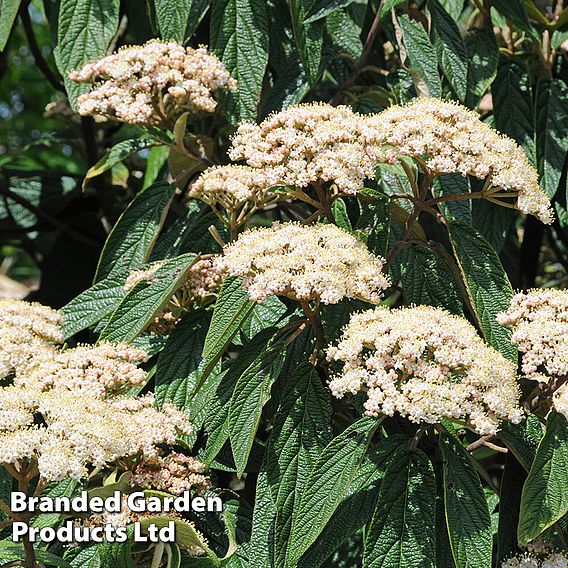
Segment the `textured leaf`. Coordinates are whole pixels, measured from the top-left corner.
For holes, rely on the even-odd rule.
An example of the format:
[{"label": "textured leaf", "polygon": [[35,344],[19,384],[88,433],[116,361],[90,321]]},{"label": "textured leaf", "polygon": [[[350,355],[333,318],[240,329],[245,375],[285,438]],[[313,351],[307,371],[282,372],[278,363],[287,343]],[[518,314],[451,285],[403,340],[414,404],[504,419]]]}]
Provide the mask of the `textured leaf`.
[{"label": "textured leaf", "polygon": [[565,417],[561,414],[552,412],[547,419],[546,431],[539,445],[527,479],[522,491],[521,506],[518,530],[519,545],[525,545],[537,537],[547,528],[556,522],[568,512],[568,494],[566,490],[566,486],[568,467],[568,424]]},{"label": "textured leaf", "polygon": [[134,339],[140,332],[144,330],[157,314],[161,312],[173,294],[184,282],[188,271],[195,259],[195,255],[187,254],[166,261],[156,271],[150,280],[140,282],[129,291],[113,313],[108,323],[101,333],[101,339],[113,342],[128,342]]},{"label": "textured leaf", "polygon": [[83,83],[76,83],[69,78],[69,73],[80,68],[88,62],[106,54],[109,45],[117,30],[119,19],[120,0],[59,0],[59,14],[57,28],[57,44],[54,51],[57,66],[63,78],[71,105],[75,110],[76,100],[79,95],[88,91],[90,87]]},{"label": "textured leaf", "polygon": [[118,305],[125,295],[124,285],[127,273],[114,274],[100,281],[77,296],[61,309],[63,316],[63,331],[65,339],[68,339],[78,332],[97,323],[112,312]]},{"label": "textured leaf", "polygon": [[[24,544],[1,540],[0,543],[0,560],[8,562],[14,560],[24,560],[25,556],[23,545]],[[71,568],[71,566],[68,562],[57,556],[48,552],[36,548],[35,551],[37,560],[49,566],[54,566],[62,568]]]},{"label": "textured leaf", "polygon": [[487,502],[477,473],[469,455],[461,445],[450,435],[441,435],[440,440],[444,463],[444,499],[450,542],[456,568],[491,568],[492,552],[492,543],[491,520]]},{"label": "textured leaf", "polygon": [[194,34],[207,12],[213,0],[192,0],[191,8],[190,10],[188,22],[185,34],[186,36],[186,41],[190,39]]},{"label": "textured leaf", "polygon": [[304,18],[304,24],[310,23],[324,18],[335,11],[348,6],[356,0],[315,0],[311,6],[307,11]]},{"label": "textured leaf", "polygon": [[258,333],[264,329],[277,325],[287,310],[286,305],[275,296],[270,296],[263,302],[257,303],[250,314],[241,327],[241,331],[242,341],[240,342],[235,338],[234,344],[243,343],[247,342]]},{"label": "textured leaf", "polygon": [[430,40],[427,33],[423,27],[418,23],[409,19],[407,15],[400,15],[398,18],[402,32],[404,45],[410,64],[410,71],[415,79],[415,76],[426,85],[429,96],[441,98],[441,84],[437,66],[437,56],[436,51]]},{"label": "textured leaf", "polygon": [[511,231],[514,227],[516,216],[514,211],[508,208],[495,206],[494,204],[482,199],[477,199],[472,202],[472,224],[489,243],[494,248],[497,253],[501,252]]},{"label": "textured leaf", "polygon": [[[328,557],[344,542],[354,536],[361,527],[370,521],[374,510],[380,487],[384,475],[385,465],[405,437],[393,435],[370,448],[358,468],[346,496],[320,535],[299,562],[298,568],[316,568],[324,564]],[[361,557],[362,551],[356,556]]]},{"label": "textured leaf", "polygon": [[265,3],[252,0],[214,0],[211,17],[211,47],[220,57],[238,84],[238,91],[227,95],[227,110],[230,120],[234,123],[244,120],[253,120],[257,119],[259,97],[268,60],[268,27]]},{"label": "textured leaf", "polygon": [[527,472],[529,471],[533,462],[535,453],[543,435],[543,430],[539,418],[533,414],[529,414],[521,423],[517,425],[504,421],[499,432],[499,436],[504,442],[522,465]]},{"label": "textured leaf", "polygon": [[533,105],[529,75],[527,71],[522,65],[507,58],[502,58],[499,63],[497,74],[491,88],[495,118],[495,125],[498,130],[510,136],[522,145],[531,162],[535,164],[534,122],[533,117]]},{"label": "textured leaf", "polygon": [[230,403],[235,386],[242,375],[246,373],[251,374],[249,370],[258,368],[258,361],[267,345],[274,337],[276,330],[271,327],[260,332],[244,345],[236,360],[234,360],[219,384],[209,406],[205,420],[205,426],[208,434],[206,450],[206,460],[209,464],[220,451],[229,437],[229,417]]},{"label": "textured leaf", "polygon": [[284,363],[285,349],[281,342],[267,348],[251,366],[238,379],[231,399],[229,413],[229,432],[232,450],[238,477],[243,475],[260,421],[262,409],[270,397],[270,388],[278,376]]},{"label": "textured leaf", "polygon": [[526,10],[524,0],[492,0],[492,6],[496,9],[508,20],[515,26],[521,30],[527,32],[538,40],[539,39],[538,34],[535,29],[533,29],[529,21]]},{"label": "textured leaf", "polygon": [[249,568],[266,568],[273,565],[272,561],[273,535],[273,525],[276,514],[274,503],[272,499],[268,485],[267,476],[266,471],[261,471],[258,476],[256,487],[249,554],[250,561]]},{"label": "textured leaf", "polygon": [[517,359],[517,351],[510,341],[511,331],[498,324],[495,318],[497,314],[508,309],[513,293],[512,288],[495,251],[476,229],[464,223],[454,221],[449,223],[449,228],[452,245],[474,311],[474,315],[480,327],[487,342],[500,351],[503,355],[516,363]]},{"label": "textured leaf", "polygon": [[17,16],[21,1],[22,0],[0,0],[0,51],[1,53],[4,49],[10,36],[11,30]]},{"label": "textured leaf", "polygon": [[386,0],[381,3],[379,8],[380,12],[380,19],[383,19],[397,6],[404,3],[407,0]]},{"label": "textured leaf", "polygon": [[174,40],[182,44],[185,39],[185,33],[193,0],[153,0],[155,11],[156,22],[160,37],[165,40]]},{"label": "textured leaf", "polygon": [[86,173],[83,183],[83,188],[85,188],[89,180],[100,175],[125,159],[129,156],[143,149],[157,144],[156,139],[146,138],[137,138],[122,141],[114,146],[94,165]]},{"label": "textured leaf", "polygon": [[568,138],[565,134],[568,130],[568,86],[560,79],[547,80],[543,79],[537,84],[536,105],[536,127],[537,149],[537,160],[542,186],[551,198],[555,195],[558,189],[563,167],[568,150]]},{"label": "textured leaf", "polygon": [[160,405],[167,401],[172,401],[180,408],[184,409],[188,403],[194,390],[197,378],[197,371],[200,363],[204,340],[204,330],[208,322],[208,314],[201,311],[188,314],[175,328],[169,336],[157,362],[155,377],[155,388],[156,400]]},{"label": "textured leaf", "polygon": [[154,243],[162,226],[174,193],[174,186],[163,182],[152,185],[142,192],[132,201],[114,226],[108,237],[100,257],[95,278],[95,283],[109,276],[138,268],[147,260]]},{"label": "textured leaf", "polygon": [[390,227],[389,220],[390,212],[389,199],[384,195],[376,192],[374,201],[370,202],[363,202],[362,208],[364,208],[355,228],[359,230],[364,230],[367,235],[367,247],[378,256],[385,256],[388,251],[389,233]]},{"label": "textured leaf", "polygon": [[[457,173],[435,177],[433,187],[436,195],[452,195],[468,193],[471,191],[469,179]],[[472,217],[472,202],[467,199],[462,201],[455,201],[443,202],[439,204],[444,215],[451,219],[458,220],[471,223]]]},{"label": "textured leaf", "polygon": [[447,309],[453,313],[463,314],[462,304],[454,277],[445,262],[428,246],[417,244],[409,244],[404,247],[400,254],[400,271],[402,282],[403,294],[406,304],[424,304]]},{"label": "textured leaf", "polygon": [[312,23],[306,23],[305,18],[312,4],[312,0],[288,0],[292,24],[293,33],[300,59],[310,85],[314,85],[319,74],[322,56],[323,41],[325,26],[323,21],[316,21]]},{"label": "textured leaf", "polygon": [[436,568],[435,526],[431,520],[435,518],[436,498],[436,482],[432,466],[427,456],[421,450],[410,450],[408,441],[401,445],[388,462],[377,500],[375,512],[367,532],[363,564],[365,568],[389,568],[393,566],[400,568]]},{"label": "textured leaf", "polygon": [[375,418],[366,417],[359,420],[330,442],[322,452],[312,468],[304,486],[294,513],[287,557],[288,566],[292,567],[317,538],[326,525],[345,496],[355,476],[356,471],[364,456],[370,439],[380,422]]},{"label": "textured leaf", "polygon": [[498,46],[493,31],[486,27],[475,30],[467,36],[465,40],[469,63],[468,70],[468,93],[467,95],[470,106],[474,106],[486,92],[493,82],[496,76],[499,58]]},{"label": "textured leaf", "polygon": [[468,64],[468,57],[466,47],[461,35],[459,28],[452,18],[437,0],[429,0],[428,5],[432,18],[433,27],[439,40],[439,57],[440,65],[447,79],[460,100],[464,101],[466,96],[467,86]]},{"label": "textured leaf", "polygon": [[266,472],[270,490],[276,510],[274,544],[275,564],[281,566],[286,566],[286,556],[292,520],[297,502],[310,471],[319,454],[332,437],[330,426],[331,408],[329,393],[323,386],[319,377],[312,365],[305,364],[296,369],[292,376],[287,378],[287,390],[281,403],[268,444]]}]

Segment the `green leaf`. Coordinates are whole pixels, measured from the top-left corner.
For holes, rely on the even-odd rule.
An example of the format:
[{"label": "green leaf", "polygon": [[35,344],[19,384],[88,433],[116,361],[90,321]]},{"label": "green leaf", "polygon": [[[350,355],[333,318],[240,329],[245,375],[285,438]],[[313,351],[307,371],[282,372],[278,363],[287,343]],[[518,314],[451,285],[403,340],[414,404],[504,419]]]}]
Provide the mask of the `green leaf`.
[{"label": "green leaf", "polygon": [[428,5],[432,18],[432,25],[439,41],[439,57],[440,65],[445,75],[456,94],[461,101],[465,100],[467,90],[468,60],[467,50],[459,29],[457,25],[451,17],[437,0],[429,0]]},{"label": "green leaf", "polygon": [[189,17],[185,34],[186,36],[186,42],[193,36],[204,17],[207,13],[210,6],[213,0],[192,0],[192,2]]},{"label": "green leaf", "polygon": [[122,141],[114,146],[94,165],[88,170],[83,181],[83,189],[85,189],[89,180],[100,175],[125,159],[129,156],[134,154],[142,149],[154,146],[159,143],[155,139],[149,138],[137,138]]},{"label": "green leaf", "polygon": [[0,0],[0,53],[4,50],[9,38],[21,4],[21,0]]},{"label": "green leaf", "polygon": [[363,202],[362,207],[362,212],[356,226],[356,230],[363,230],[367,235],[367,248],[377,255],[384,257],[388,251],[390,225],[389,221],[390,213],[390,201],[388,197],[376,191],[373,202]]},{"label": "green leaf", "polygon": [[325,22],[321,20],[316,21],[312,23],[306,23],[305,18],[312,4],[312,0],[288,0],[289,7],[292,24],[293,34],[300,60],[310,85],[314,85],[319,75],[322,56],[323,40],[325,28]]},{"label": "green leaf", "polygon": [[565,134],[568,130],[568,114],[566,110],[568,103],[568,86],[560,79],[543,79],[538,82],[535,106],[536,112],[537,163],[541,179],[541,184],[551,199],[557,192],[562,174],[563,167],[568,150],[568,138]]},{"label": "green leaf", "polygon": [[469,62],[468,71],[468,91],[467,98],[468,106],[475,106],[486,92],[493,82],[496,76],[499,59],[499,54],[498,47],[494,33],[490,28],[485,27],[475,30],[466,37],[465,42]]},{"label": "green leaf", "polygon": [[311,23],[324,18],[335,11],[348,6],[356,0],[315,0],[311,6],[306,12],[304,19],[304,24]]},{"label": "green leaf", "polygon": [[326,446],[311,469],[294,512],[286,567],[292,567],[314,542],[322,531],[345,496],[356,474],[357,468],[363,459],[370,440],[381,421],[375,418],[364,417],[349,427]]},{"label": "green leaf", "polygon": [[443,471],[444,479],[444,498],[447,523],[452,553],[457,568],[491,568],[492,554],[492,542],[491,519],[486,498],[477,473],[469,455],[456,439],[450,435],[444,434],[439,437],[444,461]]},{"label": "green leaf", "polygon": [[316,568],[322,565],[328,558],[341,544],[354,536],[364,525],[370,521],[374,511],[381,483],[384,476],[385,465],[405,437],[394,435],[380,441],[377,445],[371,447],[356,471],[356,475],[347,492],[346,496],[320,535],[299,562],[298,568]]},{"label": "green leaf", "polygon": [[274,338],[276,330],[272,327],[263,330],[250,339],[243,347],[237,358],[233,362],[220,382],[207,410],[207,415],[205,419],[205,426],[208,434],[206,450],[206,460],[209,464],[220,451],[229,437],[229,418],[230,402],[236,385],[242,375],[246,373],[250,375],[258,368],[258,361],[270,341]]},{"label": "green leaf", "polygon": [[243,475],[260,421],[262,409],[270,397],[270,388],[280,373],[284,362],[285,349],[282,343],[277,343],[264,351],[257,360],[254,365],[248,368],[246,372],[241,375],[236,384],[230,404],[229,415],[229,434],[238,477]]},{"label": "green leaf", "polygon": [[180,409],[185,409],[195,388],[205,335],[204,331],[209,319],[207,312],[199,311],[188,314],[175,328],[168,337],[165,345],[157,361],[155,377],[155,387],[156,401],[161,405],[167,401],[173,401]]},{"label": "green leaf", "polygon": [[67,340],[80,331],[97,323],[114,311],[126,294],[124,286],[128,272],[115,273],[108,277],[101,280],[77,296],[61,309],[63,316],[63,328],[64,338]]},{"label": "green leaf", "polygon": [[435,518],[436,508],[436,481],[432,465],[426,455],[420,450],[411,450],[407,441],[397,449],[388,462],[377,500],[376,508],[366,536],[364,562],[365,568],[431,568],[436,568],[436,536],[435,525],[431,520]]},{"label": "green leaf", "polygon": [[265,3],[252,0],[214,0],[211,17],[211,47],[219,56],[238,84],[238,91],[227,94],[227,111],[229,119],[233,124],[243,120],[256,120],[258,112],[258,105],[263,79],[268,61],[268,25]]},{"label": "green leaf", "polygon": [[283,317],[287,310],[286,305],[275,296],[270,296],[263,302],[257,303],[250,314],[241,327],[241,334],[240,342],[236,336],[233,343],[238,344],[247,342],[259,332],[267,328],[277,325]]},{"label": "green leaf", "polygon": [[530,414],[519,424],[514,424],[504,421],[499,432],[500,437],[528,473],[532,465],[537,448],[543,436],[543,429],[538,417],[534,414]]},{"label": "green leaf", "polygon": [[522,145],[530,160],[534,164],[536,159],[535,154],[533,106],[530,81],[528,71],[519,63],[504,57],[500,60],[496,77],[491,88],[495,119],[495,125],[497,129],[511,137]]},{"label": "green leaf", "polygon": [[[452,195],[469,193],[471,190],[468,178],[458,173],[443,175],[435,178],[433,186],[436,195]],[[453,219],[471,223],[472,217],[472,202],[467,199],[462,201],[451,201],[439,204],[445,216]]]},{"label": "green leaf", "polygon": [[529,36],[538,41],[540,40],[538,33],[531,25],[528,18],[525,6],[524,0],[492,0],[492,6],[497,10],[509,21],[516,27],[521,30],[527,32]]},{"label": "green leaf", "polygon": [[109,45],[117,30],[119,21],[120,0],[59,0],[59,14],[57,28],[57,44],[54,50],[54,54],[57,66],[64,80],[65,85],[72,108],[76,110],[76,100],[79,95],[90,90],[89,85],[72,81],[69,77],[69,72],[79,69],[88,62],[106,55]]},{"label": "green leaf", "polygon": [[209,329],[205,340],[202,357],[206,361],[210,362],[218,360],[250,314],[256,305],[249,300],[248,292],[242,285],[242,279],[229,276],[225,281],[218,295]]},{"label": "green leaf", "polygon": [[495,204],[482,199],[477,199],[472,202],[472,224],[489,243],[494,248],[497,253],[501,252],[511,231],[514,227],[516,216],[514,211],[508,208],[495,206]]},{"label": "green leaf", "polygon": [[162,226],[170,204],[173,198],[175,189],[171,184],[160,182],[149,187],[136,196],[123,213],[113,228],[108,237],[100,257],[95,278],[95,283],[109,276],[139,268],[148,258]]},{"label": "green leaf", "polygon": [[101,333],[100,339],[115,342],[129,342],[145,329],[155,316],[161,312],[174,293],[185,281],[188,272],[195,259],[195,255],[187,254],[166,261],[156,270],[150,281],[142,281],[136,284],[126,295],[113,313],[108,323]]},{"label": "green leaf", "polygon": [[380,19],[382,20],[395,8],[399,5],[404,3],[408,0],[384,0],[380,5],[379,9],[380,11]]},{"label": "green leaf", "polygon": [[436,50],[422,25],[408,18],[408,16],[401,14],[398,19],[402,32],[404,46],[410,65],[409,69],[415,80],[425,87],[421,89],[426,91],[429,96],[441,98],[441,83],[437,66],[437,57]]},{"label": "green leaf", "polygon": [[[10,541],[0,541],[0,560],[8,562],[14,560],[24,560],[25,556],[23,544],[17,543]],[[54,566],[62,568],[72,568],[68,562],[57,556],[48,552],[35,548],[36,559],[48,566]]]},{"label": "green leaf", "polygon": [[249,568],[266,568],[273,565],[272,559],[273,537],[273,527],[276,511],[268,485],[266,470],[259,473],[256,486],[251,535],[250,541],[249,556],[250,561]]},{"label": "green leaf", "polygon": [[510,342],[511,332],[496,322],[496,315],[508,309],[513,292],[510,282],[495,251],[476,229],[467,224],[452,220],[449,224],[450,238],[457,262],[460,268],[471,306],[478,324],[487,342],[512,361],[517,362],[517,350]]},{"label": "green leaf", "polygon": [[429,246],[418,244],[407,244],[402,250],[399,257],[403,294],[406,304],[424,304],[444,308],[459,315],[463,313],[462,304],[457,286],[454,278],[446,263]]},{"label": "green leaf", "polygon": [[503,562],[509,558],[518,552],[517,541],[517,530],[519,517],[522,488],[527,476],[527,472],[510,451],[506,456],[502,479],[500,484],[499,507],[499,521],[497,534],[498,554],[499,563]]},{"label": "green leaf", "polygon": [[156,23],[160,37],[165,40],[174,40],[179,43],[183,43],[185,39],[185,33],[193,0],[153,0]]},{"label": "green leaf", "polygon": [[566,476],[568,469],[568,422],[562,414],[552,412],[547,419],[546,431],[539,445],[531,468],[522,492],[518,534],[519,544],[523,546],[540,535],[547,528],[556,522],[568,512],[568,494],[566,490]]},{"label": "green leaf", "polygon": [[297,503],[309,473],[321,451],[332,438],[331,429],[329,424],[332,412],[329,393],[323,386],[319,377],[313,366],[309,364],[302,364],[287,381],[287,390],[283,397],[268,444],[266,470],[269,487],[276,510],[274,533],[274,552],[276,565],[285,566],[292,521]]}]

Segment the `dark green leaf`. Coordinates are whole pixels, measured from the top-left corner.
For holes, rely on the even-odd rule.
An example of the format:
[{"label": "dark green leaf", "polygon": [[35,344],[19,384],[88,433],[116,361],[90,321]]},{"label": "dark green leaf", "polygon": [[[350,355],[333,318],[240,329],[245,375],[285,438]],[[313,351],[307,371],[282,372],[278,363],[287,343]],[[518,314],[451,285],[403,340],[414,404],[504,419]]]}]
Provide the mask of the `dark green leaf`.
[{"label": "dark green leaf", "polygon": [[156,315],[161,312],[174,293],[185,281],[187,273],[195,259],[195,255],[187,254],[166,261],[157,269],[150,280],[140,282],[129,291],[113,313],[108,323],[101,333],[101,339],[113,342],[128,342],[133,340],[139,333],[143,331]]},{"label": "dark green leaf", "polygon": [[384,19],[391,11],[399,5],[404,3],[408,0],[385,0],[383,3],[382,1],[379,8],[380,12],[380,20]]},{"label": "dark green leaf", "polygon": [[331,430],[329,424],[332,411],[329,398],[329,393],[323,386],[320,379],[313,366],[309,364],[302,364],[287,381],[288,390],[283,397],[268,444],[266,469],[269,486],[276,509],[274,544],[275,564],[285,567],[292,520],[298,500],[307,478],[320,452],[331,439]]},{"label": "dark green leaf", "polygon": [[470,225],[453,220],[449,225],[450,236],[455,255],[462,274],[474,315],[487,342],[508,358],[517,363],[517,351],[510,341],[511,332],[497,323],[495,315],[508,309],[513,293],[511,285],[504,271],[498,256],[489,243]]},{"label": "dark green leaf", "polygon": [[451,17],[437,0],[429,0],[428,5],[432,18],[433,27],[439,40],[439,45],[440,65],[447,79],[460,100],[464,102],[466,95],[467,87],[468,65],[468,57],[466,47],[461,35],[460,31],[457,25]]},{"label": "dark green leaf", "polygon": [[537,31],[531,26],[526,12],[524,0],[492,0],[492,6],[496,8],[506,19],[519,29],[526,32],[538,41],[540,39]]},{"label": "dark green leaf", "polygon": [[87,84],[73,82],[68,76],[71,71],[79,69],[88,62],[105,55],[111,41],[116,33],[119,21],[120,0],[60,0],[57,30],[57,45],[54,51],[55,59],[59,70],[64,80],[70,103],[75,108],[77,96],[91,89]]},{"label": "dark green leaf", "polygon": [[436,482],[433,469],[429,459],[421,450],[411,450],[408,442],[404,442],[392,456],[388,462],[377,500],[376,508],[366,536],[364,563],[365,568],[389,568],[393,566],[400,568],[436,568],[435,526],[431,520],[435,518],[436,498]]},{"label": "dark green leaf", "polygon": [[95,278],[95,283],[109,276],[138,268],[148,259],[153,245],[162,226],[174,193],[175,188],[171,185],[164,182],[160,182],[151,186],[136,196],[118,220],[108,237],[100,257]]},{"label": "dark green leaf", "polygon": [[399,256],[403,293],[406,304],[424,304],[444,308],[454,313],[463,314],[462,304],[454,277],[443,259],[438,256],[435,251],[425,245],[415,244],[405,245]]},{"label": "dark green leaf", "polygon": [[304,18],[304,25],[326,17],[333,12],[337,10],[348,6],[356,0],[315,0],[309,9],[308,9]]},{"label": "dark green leaf", "polygon": [[185,39],[185,33],[193,0],[153,0],[155,11],[156,22],[160,37],[165,40],[174,40],[182,44]]},{"label": "dark green leaf", "polygon": [[[471,191],[468,178],[457,173],[435,177],[433,187],[436,195],[449,195],[466,194]],[[472,217],[472,202],[469,200],[455,201],[443,202],[439,204],[444,215],[450,219],[462,221],[471,223]]]},{"label": "dark green leaf", "polygon": [[506,421],[502,424],[499,436],[505,443],[518,460],[523,466],[527,472],[530,470],[538,446],[543,435],[543,429],[538,417],[534,414],[530,414],[519,424],[513,424]]},{"label": "dark green leaf", "polygon": [[0,0],[0,53],[4,50],[11,33],[13,25],[17,16],[19,8],[20,8],[21,0]]},{"label": "dark green leaf", "polygon": [[[347,493],[367,449],[369,441],[380,422],[375,418],[364,417],[348,428],[341,434],[332,440],[322,452],[310,472],[294,512],[286,566],[292,567],[314,542],[322,531]],[[308,524],[305,519],[311,520]]]},{"label": "dark green leaf", "polygon": [[450,541],[453,557],[457,568],[490,568],[492,559],[492,542],[491,519],[486,498],[477,473],[469,455],[456,439],[449,435],[440,435],[440,441],[444,462],[444,500]]},{"label": "dark green leaf", "polygon": [[539,445],[527,479],[522,491],[521,506],[518,530],[519,545],[524,545],[536,538],[547,528],[556,522],[568,512],[568,494],[566,490],[566,476],[568,469],[568,424],[565,417],[561,414],[552,411],[547,420],[546,431]]},{"label": "dark green leaf", "polygon": [[211,47],[220,57],[238,84],[238,91],[227,95],[227,110],[230,120],[234,123],[244,120],[253,120],[257,119],[259,97],[268,60],[268,27],[265,3],[252,0],[214,0],[211,17]]},{"label": "dark green leaf", "polygon": [[403,37],[404,46],[410,65],[409,69],[412,74],[416,84],[423,86],[421,90],[426,91],[429,96],[441,98],[441,84],[437,66],[437,56],[435,47],[433,46],[427,33],[423,27],[403,14],[398,17]]},{"label": "dark green leaf", "polygon": [[469,60],[468,73],[468,91],[467,98],[468,106],[475,106],[491,85],[496,76],[499,57],[498,46],[493,31],[487,27],[475,30],[466,37],[465,43]]},{"label": "dark green leaf", "polygon": [[537,84],[536,105],[537,164],[541,178],[541,184],[551,199],[556,194],[559,184],[568,149],[568,138],[566,134],[568,130],[568,86],[560,79],[543,79]]},{"label": "dark green leaf", "polygon": [[262,409],[270,397],[270,388],[278,376],[284,363],[285,349],[281,342],[267,348],[251,366],[238,379],[231,399],[229,411],[229,430],[230,440],[238,477],[243,475],[260,421]]}]

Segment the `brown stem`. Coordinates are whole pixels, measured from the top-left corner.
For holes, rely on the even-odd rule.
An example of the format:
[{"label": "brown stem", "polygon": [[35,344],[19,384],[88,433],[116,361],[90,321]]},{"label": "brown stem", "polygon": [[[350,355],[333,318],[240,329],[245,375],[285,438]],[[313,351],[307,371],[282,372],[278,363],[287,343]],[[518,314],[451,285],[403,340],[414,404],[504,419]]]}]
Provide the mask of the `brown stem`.
[{"label": "brown stem", "polygon": [[419,203],[415,203],[413,210],[407,219],[404,228],[395,244],[387,257],[384,269],[389,268],[399,252],[410,234],[412,227],[417,220],[424,206]]},{"label": "brown stem", "polygon": [[[24,568],[37,568],[35,552],[32,541],[31,543],[27,531],[22,537],[25,557],[24,564]],[[18,489],[19,491],[27,494],[29,487],[29,479],[25,470],[18,478]],[[27,513],[25,514],[19,515],[17,520],[27,523],[31,520],[31,514]]]}]

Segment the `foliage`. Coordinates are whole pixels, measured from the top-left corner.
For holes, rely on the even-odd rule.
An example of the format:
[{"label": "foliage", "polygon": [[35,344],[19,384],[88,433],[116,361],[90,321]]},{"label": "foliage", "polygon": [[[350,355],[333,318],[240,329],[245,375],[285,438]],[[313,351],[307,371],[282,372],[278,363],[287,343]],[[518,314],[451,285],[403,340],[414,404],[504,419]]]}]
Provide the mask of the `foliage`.
[{"label": "foliage", "polygon": [[[560,409],[551,409],[552,396],[568,376],[545,377],[541,384],[517,371],[521,406],[527,413],[521,423],[503,422],[496,435],[479,436],[473,424],[454,415],[434,424],[397,415],[366,416],[364,392],[335,399],[327,385],[341,370],[325,357],[353,313],[371,308],[363,293],[326,305],[325,296],[311,290],[306,298],[288,289],[253,302],[245,287],[256,273],[205,283],[227,243],[236,248],[243,230],[286,222],[335,224],[377,256],[389,287],[381,293],[384,307],[431,305],[467,319],[484,341],[503,356],[503,366],[516,365],[519,354],[511,332],[495,319],[509,307],[515,289],[568,287],[568,2],[525,0],[148,0],[0,0],[0,297],[27,298],[61,310],[66,345],[104,341],[129,343],[146,351],[148,382],[126,394],[155,393],[158,406],[172,401],[191,419],[194,431],[178,439],[175,449],[203,461],[214,492],[225,500],[223,515],[190,513],[191,526],[179,518],[176,544],[144,548],[131,542],[65,548],[56,544],[37,547],[37,560],[46,566],[98,567],[244,567],[492,568],[541,537],[554,548],[568,547],[568,424]],[[255,194],[237,202],[188,193],[207,167],[228,165],[231,141],[242,121],[257,123],[296,104],[319,102],[346,105],[366,119],[420,96],[455,101],[479,113],[480,120],[520,145],[555,213],[551,225],[518,211],[514,195],[490,193],[491,177],[429,171],[425,155],[381,159],[379,147],[365,147],[358,131],[358,148],[377,158],[363,188],[342,192],[329,176],[303,184],[273,182],[269,198],[261,194],[263,179],[255,179]],[[92,86],[72,80],[69,73],[126,45],[140,46],[154,38],[194,47],[206,45],[236,81],[238,87],[217,90],[215,112],[184,112],[152,125],[126,123],[76,112]],[[91,478],[91,490],[124,486],[124,463]],[[0,534],[0,564],[25,558],[25,550]],[[334,150],[320,141],[309,161],[312,167]],[[0,498],[7,500],[13,481],[0,470]],[[46,490],[77,492],[82,487],[65,479]],[[231,169],[220,191],[250,174]],[[48,515],[35,520],[55,527],[65,519]],[[310,283],[326,281],[325,267],[319,266]],[[347,119],[328,128],[332,132],[352,127]],[[356,280],[355,272],[334,277]]]}]

